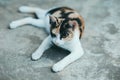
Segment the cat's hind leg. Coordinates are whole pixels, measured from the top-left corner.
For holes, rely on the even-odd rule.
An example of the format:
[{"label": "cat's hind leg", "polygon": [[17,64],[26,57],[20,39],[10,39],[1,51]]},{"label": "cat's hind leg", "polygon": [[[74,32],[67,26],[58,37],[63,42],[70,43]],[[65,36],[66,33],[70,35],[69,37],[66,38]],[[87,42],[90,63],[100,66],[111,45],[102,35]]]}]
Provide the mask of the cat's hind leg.
[{"label": "cat's hind leg", "polygon": [[29,24],[33,25],[37,27],[44,27],[45,25],[43,20],[41,19],[34,19],[31,17],[27,17],[29,18],[19,19],[21,20],[12,21],[9,26],[10,26],[10,29],[16,28],[23,25]]},{"label": "cat's hind leg", "polygon": [[20,8],[19,6],[19,11],[25,13],[35,13],[36,14],[38,18],[44,18],[46,13],[47,13],[47,10],[41,9],[42,8],[31,7],[25,6],[21,6]]}]

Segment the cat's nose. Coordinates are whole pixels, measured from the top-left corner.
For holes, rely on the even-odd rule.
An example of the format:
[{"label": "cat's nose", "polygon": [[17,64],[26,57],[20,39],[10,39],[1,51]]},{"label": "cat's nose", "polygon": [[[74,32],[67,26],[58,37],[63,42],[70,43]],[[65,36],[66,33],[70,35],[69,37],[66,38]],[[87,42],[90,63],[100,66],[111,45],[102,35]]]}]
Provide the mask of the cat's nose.
[{"label": "cat's nose", "polygon": [[58,45],[59,45],[59,43],[56,39],[55,44]]}]

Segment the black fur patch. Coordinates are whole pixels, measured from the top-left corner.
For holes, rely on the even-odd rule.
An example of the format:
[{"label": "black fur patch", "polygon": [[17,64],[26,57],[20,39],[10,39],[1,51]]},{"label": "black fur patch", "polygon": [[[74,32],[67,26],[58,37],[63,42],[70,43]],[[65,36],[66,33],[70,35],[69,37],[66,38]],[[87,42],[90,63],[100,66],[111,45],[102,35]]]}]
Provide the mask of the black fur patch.
[{"label": "black fur patch", "polygon": [[63,10],[61,13],[61,17],[58,18],[68,18],[68,16],[72,13],[74,12],[69,12],[65,13]]},{"label": "black fur patch", "polygon": [[59,8],[52,9],[46,13],[48,14],[52,14],[59,10],[61,11],[61,10],[65,9],[69,10],[73,10],[73,9],[66,7],[57,7]]}]

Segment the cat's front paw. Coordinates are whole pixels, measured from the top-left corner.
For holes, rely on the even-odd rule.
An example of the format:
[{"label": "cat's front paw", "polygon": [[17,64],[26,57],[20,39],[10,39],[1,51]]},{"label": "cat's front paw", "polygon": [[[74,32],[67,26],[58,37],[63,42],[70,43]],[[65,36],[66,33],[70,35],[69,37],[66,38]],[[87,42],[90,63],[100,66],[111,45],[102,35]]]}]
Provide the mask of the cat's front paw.
[{"label": "cat's front paw", "polygon": [[64,66],[57,63],[53,65],[52,70],[52,71],[57,72],[58,72],[64,69]]},{"label": "cat's front paw", "polygon": [[33,53],[31,57],[33,61],[34,60],[38,60],[41,56],[41,54],[39,53]]}]

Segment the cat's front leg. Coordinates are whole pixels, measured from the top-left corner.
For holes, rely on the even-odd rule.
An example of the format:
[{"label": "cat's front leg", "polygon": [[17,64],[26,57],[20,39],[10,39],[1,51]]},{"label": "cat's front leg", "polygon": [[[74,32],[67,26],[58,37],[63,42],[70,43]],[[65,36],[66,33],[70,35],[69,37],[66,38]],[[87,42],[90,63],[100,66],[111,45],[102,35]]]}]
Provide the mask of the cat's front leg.
[{"label": "cat's front leg", "polygon": [[82,49],[81,45],[78,45],[76,49],[72,49],[74,50],[67,56],[60,61],[53,65],[52,70],[55,72],[61,71],[62,70],[68,65],[81,57],[84,53],[83,49]]},{"label": "cat's front leg", "polygon": [[45,50],[46,50],[52,46],[51,41],[51,36],[49,35],[42,43],[39,47],[32,55],[32,60],[37,60],[41,57]]}]

